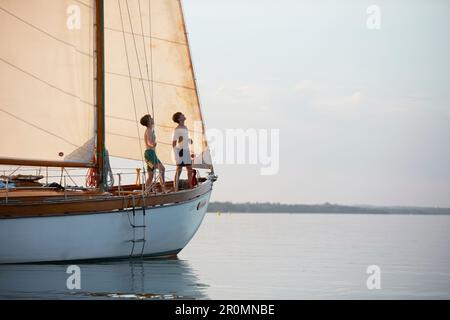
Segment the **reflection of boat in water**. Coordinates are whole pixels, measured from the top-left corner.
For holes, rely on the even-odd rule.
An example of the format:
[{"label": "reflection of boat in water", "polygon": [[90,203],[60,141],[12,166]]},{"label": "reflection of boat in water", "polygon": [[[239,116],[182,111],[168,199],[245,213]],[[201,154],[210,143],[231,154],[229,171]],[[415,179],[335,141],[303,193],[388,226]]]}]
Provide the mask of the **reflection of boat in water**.
[{"label": "reflection of boat in water", "polygon": [[[0,165],[13,166],[11,174],[3,174],[0,190],[0,263],[24,263],[77,260],[103,259],[134,256],[158,257],[175,255],[187,245],[199,227],[206,212],[215,179],[199,102],[180,0],[119,1],[91,0],[0,0],[0,118],[3,133],[0,139]],[[144,128],[138,124],[142,115],[151,114],[154,121],[158,158],[167,167],[176,165],[173,155],[172,135],[175,125],[171,117],[177,111],[186,115],[192,147],[193,168],[204,170],[196,188],[176,188],[169,182],[164,186],[155,181],[145,186]],[[138,172],[135,184],[121,184],[121,175],[127,174],[109,169],[108,152],[114,158],[141,161],[144,179]],[[24,166],[48,172],[48,168],[61,168],[61,177],[57,185],[36,182],[45,176],[12,176]],[[84,168],[89,170],[86,186],[75,183],[67,170]],[[76,185],[67,186],[66,178]],[[111,177],[117,176],[116,185]]]},{"label": "reflection of boat in water", "polygon": [[67,265],[53,264],[4,265],[0,266],[0,299],[51,299],[55,298],[60,299],[207,299],[206,290],[208,286],[200,283],[198,277],[187,261],[180,260],[176,259],[154,260],[133,259],[90,264],[78,264],[81,270],[81,290],[69,290],[66,286],[66,282],[69,276],[66,272]]}]

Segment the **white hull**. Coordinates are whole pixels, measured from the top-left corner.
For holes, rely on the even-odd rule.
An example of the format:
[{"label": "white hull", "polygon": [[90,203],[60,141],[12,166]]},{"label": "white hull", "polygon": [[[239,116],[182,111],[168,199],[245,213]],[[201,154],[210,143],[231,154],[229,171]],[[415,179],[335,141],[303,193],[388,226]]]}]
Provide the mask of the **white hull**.
[{"label": "white hull", "polygon": [[[145,217],[141,208],[135,210],[135,225],[142,226],[145,220],[145,228],[139,227],[133,228],[129,222],[133,223],[133,210],[127,210],[111,212],[76,215],[0,219],[0,263],[23,263],[99,259],[135,257],[146,256],[164,256],[175,255],[185,247],[197,231],[203,219],[207,209],[211,191],[190,201],[163,206],[152,207],[145,209]],[[144,237],[146,242],[137,242]]]}]

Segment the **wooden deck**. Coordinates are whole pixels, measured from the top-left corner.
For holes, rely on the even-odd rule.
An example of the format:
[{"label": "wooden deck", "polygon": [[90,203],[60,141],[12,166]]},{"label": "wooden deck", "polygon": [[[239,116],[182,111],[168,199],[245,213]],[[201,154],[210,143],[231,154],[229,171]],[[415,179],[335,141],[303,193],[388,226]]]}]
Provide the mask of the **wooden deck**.
[{"label": "wooden deck", "polygon": [[[139,207],[145,206],[147,207],[174,204],[174,203],[187,201],[200,196],[208,192],[212,189],[212,183],[208,180],[203,182],[193,189],[187,189],[176,192],[169,192],[165,194],[160,193],[143,196],[140,186],[133,185],[123,186],[120,193],[116,187],[105,193],[101,193],[94,191],[68,191],[44,188],[9,190],[1,190],[0,197],[0,219],[9,218],[36,217],[61,215],[88,214],[114,211],[130,208],[134,206]],[[8,193],[8,200],[6,204],[6,193]]]}]

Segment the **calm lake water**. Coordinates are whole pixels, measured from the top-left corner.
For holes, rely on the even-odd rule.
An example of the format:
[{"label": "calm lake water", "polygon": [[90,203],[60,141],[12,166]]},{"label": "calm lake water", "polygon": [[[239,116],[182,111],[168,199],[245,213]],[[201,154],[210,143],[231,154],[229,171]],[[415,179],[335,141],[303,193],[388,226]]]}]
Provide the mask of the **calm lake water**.
[{"label": "calm lake water", "polygon": [[[81,271],[81,290],[68,290],[66,286],[66,265],[14,265],[0,266],[0,298],[38,299],[43,298],[68,299],[300,299],[450,299],[450,216],[388,215],[288,214],[208,214],[196,236],[175,260],[149,260],[115,261],[90,264],[79,264]],[[369,290],[366,283],[369,276],[366,272],[369,265],[377,265],[380,269],[380,289]]]}]

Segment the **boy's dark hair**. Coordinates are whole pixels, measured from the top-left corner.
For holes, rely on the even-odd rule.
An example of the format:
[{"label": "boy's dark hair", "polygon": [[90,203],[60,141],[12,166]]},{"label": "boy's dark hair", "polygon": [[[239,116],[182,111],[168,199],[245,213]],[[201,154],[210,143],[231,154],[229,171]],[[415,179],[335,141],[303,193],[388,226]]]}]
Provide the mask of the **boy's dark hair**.
[{"label": "boy's dark hair", "polygon": [[146,127],[147,127],[149,123],[152,118],[151,115],[147,114],[148,115],[144,115],[140,120],[140,124]]},{"label": "boy's dark hair", "polygon": [[175,123],[179,123],[179,119],[182,114],[181,112],[175,112],[177,113],[173,114],[172,119]]}]

